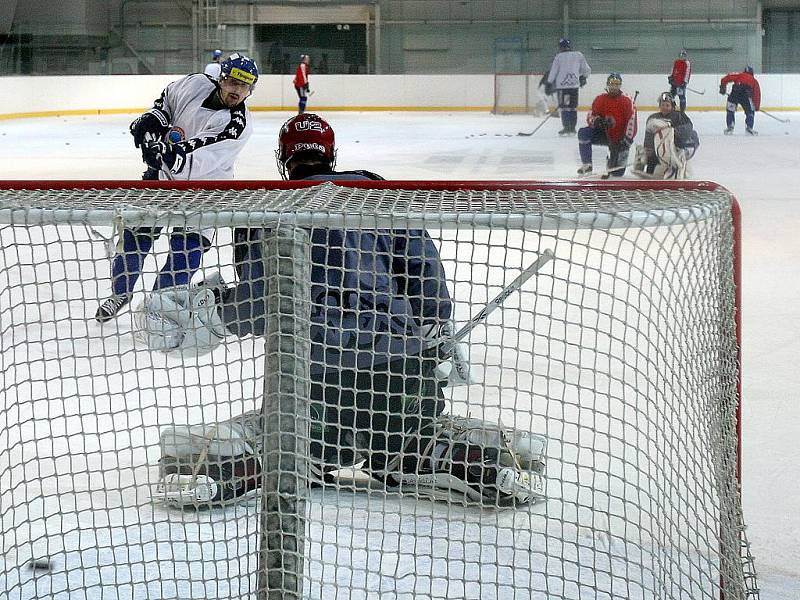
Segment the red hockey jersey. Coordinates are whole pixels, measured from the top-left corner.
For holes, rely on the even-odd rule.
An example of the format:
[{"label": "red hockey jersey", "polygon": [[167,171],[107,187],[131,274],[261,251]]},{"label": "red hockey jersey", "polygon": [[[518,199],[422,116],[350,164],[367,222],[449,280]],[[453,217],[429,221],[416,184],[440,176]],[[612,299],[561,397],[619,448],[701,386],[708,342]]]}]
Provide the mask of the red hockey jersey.
[{"label": "red hockey jersey", "polygon": [[302,62],[298,64],[293,82],[295,87],[304,87],[309,84],[308,75],[308,65]]},{"label": "red hockey jersey", "polygon": [[587,118],[588,125],[592,125],[596,116],[602,116],[611,120],[611,125],[607,130],[607,135],[609,142],[616,143],[626,137],[631,140],[635,138],[638,128],[636,111],[631,98],[623,94],[612,96],[607,93],[603,93],[594,99],[591,110]]},{"label": "red hockey jersey", "polygon": [[761,97],[759,84],[755,78],[751,73],[743,72],[736,72],[725,75],[720,82],[720,87],[722,88],[731,82],[734,83],[732,93],[739,86],[749,88],[749,94],[752,99],[755,111],[760,110]]},{"label": "red hockey jersey", "polygon": [[671,77],[674,86],[682,86],[688,84],[691,74],[691,62],[687,59],[679,59],[674,60]]}]

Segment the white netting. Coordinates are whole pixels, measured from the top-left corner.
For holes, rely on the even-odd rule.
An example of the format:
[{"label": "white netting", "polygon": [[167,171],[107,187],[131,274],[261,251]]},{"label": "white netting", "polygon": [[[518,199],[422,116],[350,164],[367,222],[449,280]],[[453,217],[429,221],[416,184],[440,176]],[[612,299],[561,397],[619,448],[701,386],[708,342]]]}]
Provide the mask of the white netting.
[{"label": "white netting", "polygon": [[497,114],[517,114],[521,113],[532,114],[536,116],[542,116],[549,110],[555,107],[555,98],[548,99],[544,92],[544,88],[542,84],[543,73],[527,73],[523,74],[507,73],[496,73],[494,77],[494,101],[492,113]]},{"label": "white netting", "polygon": [[[329,250],[312,234],[308,243],[292,226],[347,227],[350,231],[391,230],[394,297],[412,301],[413,251],[397,251],[405,228],[425,227],[441,258],[457,327],[467,322],[547,249],[555,255],[464,340],[478,385],[444,388],[444,413],[478,418],[514,430],[546,436],[546,500],[508,508],[420,498],[408,487],[403,494],[365,476],[354,459],[329,485],[310,489],[306,502],[278,504],[278,510],[299,511],[305,540],[285,542],[286,556],[304,598],[699,599],[741,599],[758,596],[745,547],[737,479],[737,361],[733,200],[725,191],[557,186],[511,190],[358,189],[325,184],[305,189],[170,190],[126,189],[0,190],[0,293],[0,533],[0,590],[15,598],[257,598],[266,579],[258,576],[262,492],[212,508],[174,508],[150,498],[159,477],[160,435],[174,425],[212,426],[228,421],[248,432],[268,427],[258,418],[263,400],[280,387],[278,425],[304,437],[296,447],[292,437],[247,435],[269,468],[296,464],[297,456],[277,453],[277,446],[315,449],[321,365],[346,349],[329,307],[350,307],[338,322],[368,330],[389,307],[379,293],[378,271],[357,271],[359,291],[343,288]],[[269,309],[289,316],[268,323],[283,328],[267,354],[263,337],[229,335],[216,351],[198,358],[155,352],[133,338],[131,310],[100,326],[94,312],[112,290],[104,238],[118,238],[123,226],[219,227],[195,281],[220,270],[228,287],[267,280]],[[264,275],[256,276],[233,249],[231,228],[248,226],[264,238],[288,229]],[[326,384],[338,397],[385,371],[377,359],[374,368],[348,367]],[[152,288],[169,249],[166,235],[156,240],[130,307]],[[340,456],[355,448],[370,462],[375,430],[357,427],[327,449]],[[310,266],[312,285],[324,274],[330,293],[323,298],[296,298]],[[389,248],[360,239],[363,265],[386,258]],[[248,303],[247,316],[228,325],[258,329],[259,313]],[[377,429],[382,412],[360,398],[358,406]],[[311,389],[311,438],[306,437],[307,403],[295,391]],[[28,568],[31,558],[50,560],[51,570]],[[280,583],[287,598],[295,597],[290,575]],[[418,332],[408,330],[403,341],[412,348]]]}]

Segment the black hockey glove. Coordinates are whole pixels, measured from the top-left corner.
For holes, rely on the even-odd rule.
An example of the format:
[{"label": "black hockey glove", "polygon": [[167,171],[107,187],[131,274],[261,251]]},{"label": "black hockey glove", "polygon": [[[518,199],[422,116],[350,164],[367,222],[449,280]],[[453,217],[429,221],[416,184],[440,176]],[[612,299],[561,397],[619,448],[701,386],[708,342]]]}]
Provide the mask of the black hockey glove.
[{"label": "black hockey glove", "polygon": [[161,139],[169,129],[169,122],[168,115],[159,109],[153,108],[140,116],[130,124],[130,133],[133,134],[135,147],[141,147],[145,141],[145,137],[148,133],[153,134],[156,138]]},{"label": "black hockey glove", "polygon": [[587,82],[587,77],[582,75],[580,76],[579,77],[579,83],[580,87],[584,87]]},{"label": "black hockey glove", "polygon": [[309,93],[310,91],[310,84],[306,83],[304,86],[306,93]]},{"label": "black hockey glove", "polygon": [[596,116],[592,124],[593,127],[605,131],[611,127],[611,123],[609,119],[605,117],[601,116]]},{"label": "black hockey glove", "polygon": [[726,93],[726,86],[724,85],[720,85],[719,89],[719,93],[722,95],[725,95]]},{"label": "black hockey glove", "polygon": [[670,86],[674,86],[674,80],[672,76],[668,76],[668,82]]},{"label": "black hockey glove", "polygon": [[625,137],[621,139],[619,143],[619,147],[621,151],[625,151],[629,150],[633,143],[633,140],[627,137]]},{"label": "black hockey glove", "polygon": [[164,168],[175,174],[180,173],[185,165],[186,154],[185,150],[181,144],[169,144],[162,142],[145,143],[142,147],[142,153],[144,162],[150,167],[160,170]]},{"label": "black hockey glove", "polygon": [[553,86],[550,82],[546,81],[544,83],[544,89],[545,95],[549,96],[553,94],[555,90],[554,91]]}]

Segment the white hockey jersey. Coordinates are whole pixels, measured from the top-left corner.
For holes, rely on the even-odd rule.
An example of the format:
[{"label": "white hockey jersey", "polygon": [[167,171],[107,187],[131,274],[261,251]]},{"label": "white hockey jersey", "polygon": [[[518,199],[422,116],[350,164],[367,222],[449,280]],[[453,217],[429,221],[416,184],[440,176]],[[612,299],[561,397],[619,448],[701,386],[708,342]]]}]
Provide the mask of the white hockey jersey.
[{"label": "white hockey jersey", "polygon": [[[214,96],[217,92],[217,84],[205,74],[192,74],[168,84],[153,107],[166,113],[171,128],[165,138],[180,145],[186,153],[185,166],[172,178],[180,180],[225,180],[234,178],[234,162],[252,134],[253,126],[249,111],[243,102],[233,108],[215,108]],[[163,171],[159,178],[168,179]]]},{"label": "white hockey jersey", "polygon": [[554,58],[548,76],[548,82],[552,84],[554,89],[563,89],[578,88],[580,85],[580,76],[588,77],[592,72],[583,54],[579,51],[569,50],[571,51],[559,52]]}]

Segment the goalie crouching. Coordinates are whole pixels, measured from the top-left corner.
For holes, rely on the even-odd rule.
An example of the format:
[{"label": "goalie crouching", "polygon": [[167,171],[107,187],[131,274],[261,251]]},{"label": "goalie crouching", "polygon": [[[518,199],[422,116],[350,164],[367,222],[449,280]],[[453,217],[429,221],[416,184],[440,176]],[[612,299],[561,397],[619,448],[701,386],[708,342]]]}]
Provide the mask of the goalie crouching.
[{"label": "goalie crouching", "polygon": [[[422,496],[504,507],[532,502],[544,496],[545,438],[478,419],[445,415],[444,387],[471,381],[466,350],[453,338],[452,303],[438,250],[426,230],[359,231],[311,228],[311,405],[309,485],[333,482],[331,471],[356,466],[391,488]],[[266,288],[260,242],[270,232],[256,228],[240,228],[234,231],[234,253],[239,284],[229,287],[216,275],[196,286],[158,290],[149,295],[135,313],[137,337],[156,350],[193,355],[209,353],[228,336],[264,335]],[[254,410],[220,423],[171,426],[161,431],[160,497],[180,505],[210,505],[236,500],[256,491],[261,482],[260,446],[264,430],[261,410]],[[291,180],[360,180],[381,178],[367,171],[334,172],[335,150],[333,130],[325,120],[309,112],[288,120],[281,129],[277,154],[280,173]]]},{"label": "goalie crouching", "polygon": [[643,145],[637,145],[634,163],[633,172],[640,177],[659,179],[689,179],[688,161],[693,157],[699,146],[699,139],[691,121],[685,112],[678,111],[673,94],[664,91],[659,97],[659,111],[651,115],[647,118]]}]

